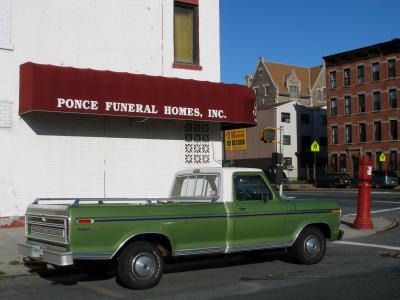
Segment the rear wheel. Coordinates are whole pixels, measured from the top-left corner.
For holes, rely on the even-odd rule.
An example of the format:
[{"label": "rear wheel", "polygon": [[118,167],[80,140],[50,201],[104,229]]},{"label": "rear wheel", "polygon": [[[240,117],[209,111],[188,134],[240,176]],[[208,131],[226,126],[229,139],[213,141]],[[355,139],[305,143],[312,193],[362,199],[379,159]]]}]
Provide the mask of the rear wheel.
[{"label": "rear wheel", "polygon": [[320,229],[313,227],[306,227],[300,234],[295,242],[292,250],[295,257],[298,262],[308,265],[315,264],[322,260],[325,254],[326,250],[326,241],[324,236]]},{"label": "rear wheel", "polygon": [[147,242],[138,241],[133,243],[124,249],[119,257],[118,268],[118,277],[125,286],[132,289],[145,289],[153,287],[158,284],[163,274],[164,266],[164,259],[159,249],[154,244]]}]

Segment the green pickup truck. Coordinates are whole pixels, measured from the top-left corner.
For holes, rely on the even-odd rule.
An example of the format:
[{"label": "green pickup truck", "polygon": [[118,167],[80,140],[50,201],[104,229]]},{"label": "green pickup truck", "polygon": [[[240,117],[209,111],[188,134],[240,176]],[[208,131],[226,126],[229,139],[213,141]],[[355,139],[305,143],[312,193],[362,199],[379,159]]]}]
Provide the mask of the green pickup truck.
[{"label": "green pickup truck", "polygon": [[289,249],[301,264],[316,264],[323,258],[326,248],[326,238],[333,241],[341,238],[342,233],[339,229],[341,211],[335,201],[284,199],[276,195],[264,173],[260,169],[238,168],[202,168],[181,171],[176,174],[169,198],[155,198],[121,199],[106,198],[98,199],[37,199],[28,207],[25,218],[26,234],[26,242],[18,245],[19,253],[29,258],[57,266],[69,266],[86,260],[115,262],[118,277],[126,287],[134,289],[143,289],[155,286],[160,280],[163,274],[165,257],[172,257],[273,249]]}]

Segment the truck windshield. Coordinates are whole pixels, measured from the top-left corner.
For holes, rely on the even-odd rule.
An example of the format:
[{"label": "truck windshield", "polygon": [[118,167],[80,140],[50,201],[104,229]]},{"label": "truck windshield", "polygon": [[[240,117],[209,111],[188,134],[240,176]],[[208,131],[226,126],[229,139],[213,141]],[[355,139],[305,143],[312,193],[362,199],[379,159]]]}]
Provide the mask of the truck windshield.
[{"label": "truck windshield", "polygon": [[216,174],[211,174],[209,175],[188,175],[178,176],[175,181],[172,192],[172,197],[196,197],[200,198],[209,197],[213,197],[219,195],[219,176]]}]

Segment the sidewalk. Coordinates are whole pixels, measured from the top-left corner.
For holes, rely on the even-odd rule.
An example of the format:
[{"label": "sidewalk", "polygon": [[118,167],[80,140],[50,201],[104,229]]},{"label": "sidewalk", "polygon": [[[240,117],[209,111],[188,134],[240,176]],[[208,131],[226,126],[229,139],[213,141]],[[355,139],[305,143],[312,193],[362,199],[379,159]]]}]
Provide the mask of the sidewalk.
[{"label": "sidewalk", "polygon": [[[24,241],[24,227],[19,227],[17,228],[0,228],[0,279],[9,276],[25,276],[30,274],[28,270],[23,264],[22,257],[17,254],[17,243]],[[356,230],[350,227],[356,216],[343,216],[342,219],[341,229],[344,230],[344,240],[350,240],[375,234],[389,229],[397,225],[396,222],[383,217],[377,218],[371,218],[375,228],[368,230]]]}]

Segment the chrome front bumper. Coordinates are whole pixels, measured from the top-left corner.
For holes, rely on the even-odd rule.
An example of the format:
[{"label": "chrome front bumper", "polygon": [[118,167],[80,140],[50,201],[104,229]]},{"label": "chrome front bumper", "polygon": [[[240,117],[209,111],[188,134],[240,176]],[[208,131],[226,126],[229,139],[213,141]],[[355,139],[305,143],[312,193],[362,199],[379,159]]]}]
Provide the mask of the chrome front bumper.
[{"label": "chrome front bumper", "polygon": [[18,254],[35,259],[39,261],[45,262],[51,264],[59,266],[67,266],[73,264],[73,259],[72,252],[64,252],[60,249],[52,248],[46,246],[40,245],[36,245],[25,243],[18,243]]}]

